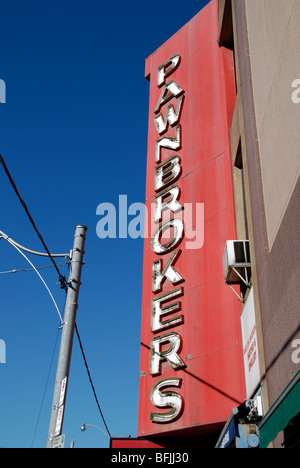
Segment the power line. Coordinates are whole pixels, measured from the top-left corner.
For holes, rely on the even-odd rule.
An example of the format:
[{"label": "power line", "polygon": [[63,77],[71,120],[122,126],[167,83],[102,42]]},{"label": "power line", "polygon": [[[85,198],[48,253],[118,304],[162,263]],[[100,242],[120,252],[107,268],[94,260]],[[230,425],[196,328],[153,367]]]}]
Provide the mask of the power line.
[{"label": "power line", "polygon": [[[25,272],[34,271],[34,269],[35,268],[29,268],[27,269],[23,268],[21,269],[14,269],[1,272],[0,271],[0,275],[16,273],[21,272]],[[38,270],[44,269],[53,268],[53,265],[48,265],[44,266],[36,267],[35,269]],[[69,262],[64,262],[57,264],[57,266],[68,265],[71,263]]]},{"label": "power line", "polygon": [[34,221],[29,211],[25,202],[21,196],[13,179],[9,171],[1,154],[0,155],[0,161],[4,169],[4,170],[8,177],[11,184],[28,217],[31,223],[42,243],[46,251],[56,270],[59,276],[59,282],[61,286],[62,289],[66,289],[67,285],[66,284],[66,280],[65,276],[62,275],[57,266],[45,242]]},{"label": "power line", "polygon": [[[1,154],[0,155],[0,161],[8,178],[32,225],[37,234],[41,241],[49,257],[59,276],[59,282],[62,288],[67,292],[68,284],[65,277],[61,273],[56,263],[35,223],[29,211],[25,202],[21,196],[19,191],[9,171]],[[75,324],[75,328],[80,347],[89,379],[98,408],[102,419],[108,433],[111,438],[111,435],[106,422],[102,411],[99,402],[87,362],[82,343],[76,323]],[[53,297],[47,286],[35,267],[20,250],[14,242],[6,236],[4,238],[20,252],[29,262],[41,279],[45,285],[48,291],[52,298]],[[56,305],[56,307],[62,323],[63,323],[61,316]],[[39,254],[33,251],[30,253]],[[55,302],[53,298],[54,304]]]},{"label": "power line", "polygon": [[13,246],[27,261],[32,267],[39,277],[47,290],[53,302],[58,314],[62,325],[64,324],[63,320],[56,302],[50,290],[45,281],[32,263],[24,253],[15,245],[14,244],[9,238],[5,238],[5,240]]},{"label": "power line", "polygon": [[36,423],[33,437],[32,441],[31,448],[33,448],[34,443],[39,423],[43,406],[49,381],[55,354],[57,344],[59,335],[59,330],[58,328],[54,346],[51,359],[47,377],[45,386],[40,406],[38,414]]},{"label": "power line", "polygon": [[82,342],[79,333],[78,328],[76,322],[75,325],[75,329],[76,333],[79,343],[82,354],[89,379],[93,392],[97,405],[99,411],[103,422],[108,433],[110,438],[111,438],[111,434],[109,430],[99,403],[95,388],[93,383],[89,369],[86,358],[83,348]]},{"label": "power line", "polygon": [[[11,238],[10,238],[14,244],[22,250],[34,255],[45,257],[46,257],[50,256],[46,253],[45,253],[34,251],[23,246],[19,244],[14,240]],[[71,249],[70,253],[56,254],[51,254],[52,257],[60,257],[71,258],[72,254],[72,250]],[[9,237],[4,232],[0,230],[0,235],[4,237]]]}]

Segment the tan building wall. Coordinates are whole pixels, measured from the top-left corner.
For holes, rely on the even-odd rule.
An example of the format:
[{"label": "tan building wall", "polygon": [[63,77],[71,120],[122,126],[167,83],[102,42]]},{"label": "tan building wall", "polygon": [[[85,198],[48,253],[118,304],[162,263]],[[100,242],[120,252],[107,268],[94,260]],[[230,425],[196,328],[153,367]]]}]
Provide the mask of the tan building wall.
[{"label": "tan building wall", "polygon": [[294,80],[300,77],[300,56],[299,52],[300,36],[300,0],[247,0],[245,4],[253,88],[255,115],[259,148],[269,250],[271,250],[299,177],[300,169],[300,133],[299,129],[300,115],[300,107],[294,103],[291,98],[293,90],[291,85]]},{"label": "tan building wall", "polygon": [[276,400],[299,370],[300,365],[292,361],[294,340],[300,339],[300,139],[300,104],[293,102],[292,95],[295,90],[292,86],[293,81],[300,78],[300,0],[219,0],[219,45],[234,49],[236,68],[237,96],[231,131],[231,142],[236,210],[236,219],[238,238],[249,238],[252,264],[252,280],[254,292],[262,384],[264,392],[264,402],[267,410]]}]

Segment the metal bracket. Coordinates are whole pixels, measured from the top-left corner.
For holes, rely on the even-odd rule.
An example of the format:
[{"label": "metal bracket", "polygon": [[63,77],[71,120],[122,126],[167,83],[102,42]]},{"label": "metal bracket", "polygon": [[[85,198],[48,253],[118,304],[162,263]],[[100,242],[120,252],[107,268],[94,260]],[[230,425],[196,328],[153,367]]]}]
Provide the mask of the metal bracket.
[{"label": "metal bracket", "polygon": [[228,285],[238,298],[243,304],[245,301],[242,295],[240,296],[229,283]]},{"label": "metal bracket", "polygon": [[249,289],[250,287],[251,286],[248,278],[247,267],[245,267],[245,271],[246,281],[242,276],[236,269],[236,268],[232,266],[232,269],[238,276]]}]

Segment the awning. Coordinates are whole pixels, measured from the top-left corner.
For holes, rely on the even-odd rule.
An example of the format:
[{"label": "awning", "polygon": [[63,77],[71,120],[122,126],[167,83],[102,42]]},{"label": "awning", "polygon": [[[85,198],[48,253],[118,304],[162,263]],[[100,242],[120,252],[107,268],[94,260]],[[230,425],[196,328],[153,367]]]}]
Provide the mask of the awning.
[{"label": "awning", "polygon": [[290,420],[297,416],[300,411],[300,370],[290,383],[259,424],[260,438],[260,448],[267,448],[270,443],[275,439],[278,433],[286,428]]}]

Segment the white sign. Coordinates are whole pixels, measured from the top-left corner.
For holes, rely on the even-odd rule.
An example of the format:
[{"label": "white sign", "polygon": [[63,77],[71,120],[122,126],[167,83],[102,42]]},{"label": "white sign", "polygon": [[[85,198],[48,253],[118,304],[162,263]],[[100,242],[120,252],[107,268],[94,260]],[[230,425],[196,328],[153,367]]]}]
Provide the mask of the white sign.
[{"label": "white sign", "polygon": [[63,417],[64,409],[64,405],[63,405],[59,408],[56,424],[55,433],[54,435],[56,436],[60,435],[62,426]]},{"label": "white sign", "polygon": [[65,446],[65,436],[64,434],[54,438],[53,441],[52,448],[64,448]]},{"label": "white sign", "polygon": [[246,301],[242,313],[241,320],[243,347],[244,362],[247,398],[251,398],[253,394],[260,382],[260,372],[258,350],[256,325],[253,292],[253,288],[251,288],[249,295]]},{"label": "white sign", "polygon": [[61,407],[64,403],[65,396],[66,390],[67,381],[67,377],[66,377],[62,380],[60,396],[59,406]]}]

